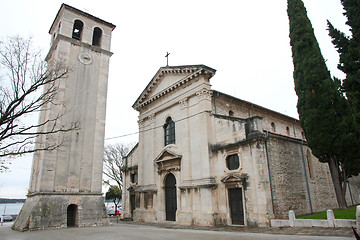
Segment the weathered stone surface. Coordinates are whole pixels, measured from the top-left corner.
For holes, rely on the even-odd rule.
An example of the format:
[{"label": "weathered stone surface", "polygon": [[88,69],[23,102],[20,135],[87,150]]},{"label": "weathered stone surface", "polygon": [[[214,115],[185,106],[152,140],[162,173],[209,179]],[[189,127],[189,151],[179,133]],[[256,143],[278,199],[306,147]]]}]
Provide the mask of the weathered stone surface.
[{"label": "weathered stone surface", "polygon": [[[139,142],[125,160],[123,176],[124,183],[123,200],[123,218],[133,217],[134,221],[166,222],[166,209],[165,180],[169,173],[176,177],[176,223],[190,225],[228,225],[237,224],[251,226],[268,226],[273,218],[286,218],[289,210],[297,214],[302,214],[325,210],[336,206],[336,199],[327,165],[319,162],[312,154],[308,147],[298,120],[242,100],[211,90],[210,79],[216,71],[203,65],[161,67],[133,106],[139,113]],[[165,146],[165,123],[169,116],[175,123],[175,143]],[[238,209],[244,210],[237,215],[243,215],[243,221],[234,218],[231,205],[239,202]],[[237,195],[233,203],[229,197],[234,188]],[[231,168],[228,162],[230,158],[239,160]],[[131,181],[132,174],[138,174],[137,182]],[[146,204],[149,194],[152,196],[152,205]],[[152,186],[153,190],[149,193],[145,186]],[[355,186],[353,192],[359,190]]]},{"label": "weathered stone surface", "polygon": [[[53,116],[60,116],[57,126],[64,126],[77,125],[78,129],[68,132],[59,132],[50,136],[40,134],[37,143],[45,145],[51,140],[61,143],[60,147],[52,151],[45,151],[34,154],[32,171],[29,190],[30,194],[13,226],[17,230],[32,230],[57,227],[66,227],[70,221],[72,226],[89,226],[109,224],[101,193],[102,189],[102,172],[105,125],[105,116],[109,60],[111,55],[110,48],[111,33],[115,26],[84,12],[67,5],[63,4],[60,9],[49,32],[52,37],[50,50],[46,58],[49,67],[54,66],[60,62],[71,69],[66,77],[60,80],[57,92],[56,99],[41,112],[40,119],[44,122]],[[96,27],[102,29],[98,45],[92,45]],[[52,128],[52,121],[42,129]],[[77,25],[77,21],[81,21],[83,26]]]}]

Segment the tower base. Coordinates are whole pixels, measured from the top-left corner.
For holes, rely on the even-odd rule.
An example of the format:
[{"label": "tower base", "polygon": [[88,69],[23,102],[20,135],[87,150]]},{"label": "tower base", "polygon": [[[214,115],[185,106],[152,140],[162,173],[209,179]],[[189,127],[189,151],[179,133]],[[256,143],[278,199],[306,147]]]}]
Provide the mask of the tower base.
[{"label": "tower base", "polygon": [[36,193],[28,196],[21,210],[12,227],[13,230],[22,231],[37,230],[53,228],[77,227],[100,226],[110,225],[103,199],[102,194],[83,194],[75,193],[71,194],[67,193]]}]

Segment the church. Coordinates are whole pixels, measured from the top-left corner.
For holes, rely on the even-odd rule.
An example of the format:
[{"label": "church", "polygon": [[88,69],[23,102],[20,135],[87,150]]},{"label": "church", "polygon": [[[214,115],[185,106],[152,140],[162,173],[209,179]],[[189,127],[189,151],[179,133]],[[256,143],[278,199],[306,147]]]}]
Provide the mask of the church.
[{"label": "church", "polygon": [[[123,174],[123,218],[131,218],[135,221],[148,222],[161,222],[172,221],[178,224],[207,226],[230,225],[257,226],[270,226],[270,219],[286,218],[289,210],[294,210],[297,215],[321,211],[338,207],[328,165],[320,162],[312,155],[311,150],[307,145],[299,120],[212,89],[210,82],[217,70],[204,65],[188,65],[186,66],[166,66],[159,69],[132,106],[138,112],[139,142],[124,159]],[[347,193],[348,205],[359,203],[359,188],[350,184]]]}]

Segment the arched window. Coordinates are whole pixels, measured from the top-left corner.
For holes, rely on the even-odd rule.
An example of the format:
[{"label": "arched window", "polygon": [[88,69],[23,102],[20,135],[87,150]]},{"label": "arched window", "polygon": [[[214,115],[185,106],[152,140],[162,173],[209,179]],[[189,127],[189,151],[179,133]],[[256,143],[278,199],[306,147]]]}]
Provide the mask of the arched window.
[{"label": "arched window", "polygon": [[290,129],[287,125],[286,130],[287,135],[291,136],[290,135]]},{"label": "arched window", "polygon": [[92,45],[95,46],[99,46],[100,48],[102,35],[102,31],[99,27],[95,27],[93,32]]},{"label": "arched window", "polygon": [[72,35],[72,38],[79,40],[81,40],[83,28],[83,22],[79,20],[75,20],[74,23]]},{"label": "arched window", "polygon": [[272,132],[276,132],[276,127],[274,122],[271,122],[271,130]]},{"label": "arched window", "polygon": [[229,112],[229,116],[232,117],[234,116],[234,113],[231,109]]},{"label": "arched window", "polygon": [[234,170],[238,169],[240,165],[239,160],[239,156],[236,154],[231,155],[227,156],[226,161],[227,168],[230,170]]},{"label": "arched window", "polygon": [[171,144],[175,144],[175,122],[170,118],[172,117],[168,117],[164,126],[164,132],[165,146]]}]

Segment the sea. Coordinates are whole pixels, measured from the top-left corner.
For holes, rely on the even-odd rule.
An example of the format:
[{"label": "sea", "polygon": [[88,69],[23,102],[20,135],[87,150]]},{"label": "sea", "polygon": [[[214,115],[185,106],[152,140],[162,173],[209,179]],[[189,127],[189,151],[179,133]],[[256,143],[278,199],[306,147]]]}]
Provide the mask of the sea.
[{"label": "sea", "polygon": [[15,215],[19,214],[20,211],[24,203],[9,203],[3,204],[4,203],[0,204],[0,215]]}]

